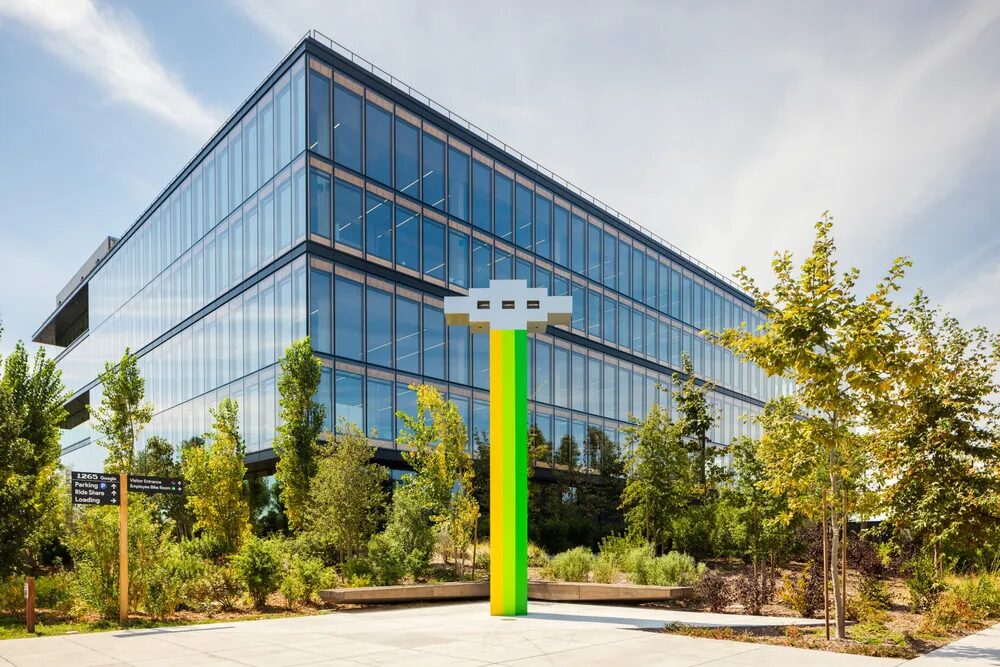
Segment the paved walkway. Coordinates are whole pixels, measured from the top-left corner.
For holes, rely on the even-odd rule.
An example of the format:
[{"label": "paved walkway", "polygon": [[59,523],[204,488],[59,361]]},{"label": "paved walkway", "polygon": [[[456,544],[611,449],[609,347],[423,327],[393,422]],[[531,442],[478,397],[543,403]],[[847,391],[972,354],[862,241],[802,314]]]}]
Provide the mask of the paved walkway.
[{"label": "paved walkway", "polygon": [[907,664],[916,667],[947,667],[957,665],[964,665],[968,667],[984,667],[988,665],[1000,665],[1000,623],[984,630],[959,640],[918,658]]},{"label": "paved walkway", "polygon": [[[678,620],[693,622],[692,616],[705,623],[721,620],[709,614],[652,609],[542,602],[529,603],[530,615],[514,619],[489,616],[487,602],[355,612],[336,612],[314,616],[133,631],[126,631],[0,641],[0,666],[97,667],[107,665],[144,667],[216,665],[278,667],[297,665],[470,665],[505,664],[529,666],[542,665],[710,665],[714,667],[804,665],[864,667],[899,665],[900,661],[843,655],[793,648],[695,638],[640,631]],[[770,624],[779,619],[743,617],[745,624]],[[740,617],[723,616],[730,623]]]}]

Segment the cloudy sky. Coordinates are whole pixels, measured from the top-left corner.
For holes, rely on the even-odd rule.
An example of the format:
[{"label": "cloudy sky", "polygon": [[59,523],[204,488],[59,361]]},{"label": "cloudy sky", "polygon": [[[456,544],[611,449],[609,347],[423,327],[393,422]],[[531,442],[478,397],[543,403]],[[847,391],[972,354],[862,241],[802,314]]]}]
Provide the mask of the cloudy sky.
[{"label": "cloudy sky", "polygon": [[827,208],[835,215],[842,260],[875,278],[897,254],[913,258],[908,290],[920,285],[967,324],[1000,325],[1000,2],[885,1],[881,2],[605,3],[507,2],[340,2],[332,0],[126,3],[103,0],[0,0],[0,316],[6,329],[0,351],[29,336],[53,308],[55,295],[105,235],[119,236],[306,30],[318,29],[728,275],[743,263],[765,280],[772,251],[807,248],[814,220]]}]

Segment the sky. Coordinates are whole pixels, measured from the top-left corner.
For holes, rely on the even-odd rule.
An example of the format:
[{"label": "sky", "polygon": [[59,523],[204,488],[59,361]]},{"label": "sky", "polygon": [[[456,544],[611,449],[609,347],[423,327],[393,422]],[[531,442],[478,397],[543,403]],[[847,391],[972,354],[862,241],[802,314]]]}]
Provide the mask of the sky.
[{"label": "sky", "polygon": [[830,210],[843,268],[858,265],[869,285],[901,254],[913,260],[901,300],[919,287],[966,325],[1000,325],[1000,2],[913,0],[870,2],[572,2],[539,0],[380,2],[238,0],[119,3],[108,0],[0,0],[0,286],[1,354],[32,334],[55,307],[55,296],[105,236],[120,236],[307,30],[317,29],[728,276],[743,264],[766,286],[774,250],[807,251],[817,217]]}]

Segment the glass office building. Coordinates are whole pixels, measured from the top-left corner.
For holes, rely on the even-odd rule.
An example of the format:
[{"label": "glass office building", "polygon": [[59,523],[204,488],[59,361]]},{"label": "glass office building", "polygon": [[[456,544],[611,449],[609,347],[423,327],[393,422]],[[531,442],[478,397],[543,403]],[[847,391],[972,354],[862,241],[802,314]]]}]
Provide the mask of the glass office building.
[{"label": "glass office building", "polygon": [[101,400],[97,375],[105,362],[118,359],[127,345],[136,352],[156,414],[144,436],[159,435],[176,444],[209,429],[209,409],[227,395],[239,401],[249,465],[265,470],[273,465],[272,442],[277,421],[276,364],[288,343],[308,334],[324,368],[318,399],[327,406],[329,428],[342,418],[357,423],[374,439],[380,460],[398,466],[396,410],[413,411],[412,383],[434,383],[456,403],[472,434],[488,430],[488,337],[444,326],[443,297],[486,285],[491,278],[518,278],[574,300],[572,323],[529,337],[530,420],[550,443],[574,440],[585,459],[587,434],[595,428],[617,441],[630,415],[643,416],[650,403],[671,404],[666,387],[687,353],[699,376],[713,380],[721,417],[710,438],[718,446],[756,428],[740,416],[757,414],[768,399],[789,390],[789,385],[704,340],[698,332],[761,322],[748,297],[719,275],[454,114],[315,32],[304,38],[118,241],[109,238],[59,297],[59,305],[34,336],[36,341],[65,347],[58,360],[72,396],[64,438],[64,461],[72,467],[99,469],[105,453],[94,443],[86,406]]}]

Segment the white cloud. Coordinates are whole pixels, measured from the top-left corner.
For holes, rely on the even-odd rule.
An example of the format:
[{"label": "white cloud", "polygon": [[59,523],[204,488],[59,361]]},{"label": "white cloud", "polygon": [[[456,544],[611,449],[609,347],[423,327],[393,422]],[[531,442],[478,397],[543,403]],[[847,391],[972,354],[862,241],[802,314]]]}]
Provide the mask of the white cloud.
[{"label": "white cloud", "polygon": [[100,7],[90,0],[0,0],[0,19],[6,18],[15,20],[39,36],[44,47],[103,86],[116,100],[131,104],[150,112],[192,135],[204,137],[215,131],[220,123],[220,114],[209,108],[190,92],[159,62],[141,26],[127,14]]}]

